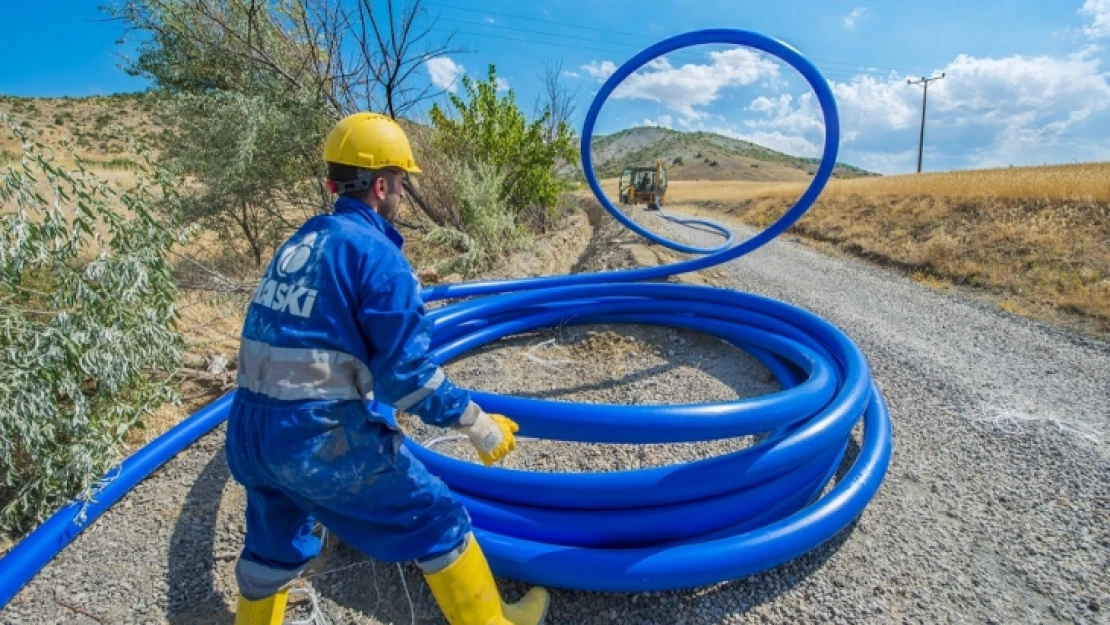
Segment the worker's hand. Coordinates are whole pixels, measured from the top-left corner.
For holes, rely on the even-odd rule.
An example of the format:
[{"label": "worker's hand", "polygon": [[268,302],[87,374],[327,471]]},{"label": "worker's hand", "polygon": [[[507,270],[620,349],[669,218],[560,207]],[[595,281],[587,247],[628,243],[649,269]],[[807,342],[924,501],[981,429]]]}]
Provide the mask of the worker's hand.
[{"label": "worker's hand", "polygon": [[503,458],[515,448],[515,442],[514,433],[520,430],[518,424],[503,415],[497,414],[492,414],[481,411],[472,425],[461,428],[477,451],[482,462],[487,466],[494,464]]}]

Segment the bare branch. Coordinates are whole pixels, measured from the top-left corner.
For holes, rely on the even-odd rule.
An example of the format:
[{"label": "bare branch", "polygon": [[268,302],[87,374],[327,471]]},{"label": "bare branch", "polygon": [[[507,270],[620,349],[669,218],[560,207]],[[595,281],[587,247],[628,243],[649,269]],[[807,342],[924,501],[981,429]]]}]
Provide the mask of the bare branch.
[{"label": "bare branch", "polygon": [[564,78],[563,65],[561,60],[545,62],[543,72],[540,77],[542,84],[542,91],[537,95],[534,105],[534,114],[538,118],[548,115],[545,131],[545,137],[548,142],[554,141],[562,124],[571,126],[574,115],[577,109],[580,86],[571,87]]}]

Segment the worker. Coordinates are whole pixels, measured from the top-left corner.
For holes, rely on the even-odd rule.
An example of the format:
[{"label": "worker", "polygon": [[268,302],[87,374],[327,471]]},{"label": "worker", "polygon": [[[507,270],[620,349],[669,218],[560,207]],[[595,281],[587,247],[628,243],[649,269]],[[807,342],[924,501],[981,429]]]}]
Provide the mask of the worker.
[{"label": "worker", "polygon": [[495,464],[514,449],[517,424],[505,416],[485,412],[466,391],[451,382],[429,354],[430,329],[417,278],[402,252],[403,239],[391,224],[405,195],[403,184],[409,174],[420,173],[404,130],[389,117],[361,112],[340,120],[327,137],[323,152],[330,190],[338,195],[332,212],[308,219],[275,253],[245,313],[238,364],[238,387],[227,420],[226,453],[231,474],[246,489],[246,540],[234,571],[239,591],[236,624],[276,625],[282,622],[289,586],[320,551],[320,541],[313,531],[317,522],[350,545],[379,561],[417,563],[450,625],[536,625],[546,616],[550,597],[544,588],[533,588],[515,605],[503,602],[466,510],[452,492],[403,446],[404,435],[386,407],[416,415],[426,423],[464,432],[485,465]]}]

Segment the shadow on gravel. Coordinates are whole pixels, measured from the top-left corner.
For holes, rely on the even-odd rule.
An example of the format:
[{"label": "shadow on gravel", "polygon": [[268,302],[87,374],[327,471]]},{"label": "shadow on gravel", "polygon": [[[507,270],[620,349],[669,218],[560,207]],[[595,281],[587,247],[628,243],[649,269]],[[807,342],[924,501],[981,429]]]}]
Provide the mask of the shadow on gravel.
[{"label": "shadow on gravel", "polygon": [[[822,569],[852,535],[858,522],[853,521],[830,540],[809,553],[772,569],[740,580],[683,591],[621,594],[553,590],[551,611],[546,622],[550,625],[675,624],[691,625],[705,623],[731,622],[756,607],[773,602]],[[392,623],[441,624],[443,620],[417,569],[409,566],[400,569],[395,565],[371,561],[351,547],[340,544],[314,561],[308,575],[314,575],[312,586],[319,597],[348,611],[354,622],[364,622],[368,616],[375,622]],[[840,480],[859,454],[858,439],[853,436],[834,480]],[[526,585],[507,580],[498,580],[504,599],[515,601],[528,589]]]},{"label": "shadow on gravel", "polygon": [[543,399],[558,398],[592,391],[596,391],[622,385],[631,385],[637,382],[673,371],[678,366],[674,363],[669,362],[664,364],[648,368],[637,372],[592,383],[573,386],[563,386],[545,390],[541,392],[522,391],[513,393],[514,396],[533,399]]},{"label": "shadow on gravel", "polygon": [[[763,604],[771,603],[820,570],[850,537],[856,525],[855,521],[817,549],[797,559],[765,572],[731,582],[683,591],[633,594],[594,593],[559,591],[553,592],[552,623],[591,625],[672,623],[690,625],[708,623],[739,622],[748,611]],[[507,594],[515,597],[525,590],[524,586],[512,584],[502,586]]]},{"label": "shadow on gravel", "polygon": [[[645,324],[591,323],[554,329],[550,328],[502,338],[496,342],[476,349],[460,358],[474,358],[485,355],[497,356],[510,350],[527,351],[542,340],[557,340],[564,347],[583,342],[590,332],[604,332],[628,339],[657,352],[662,362],[592,382],[572,383],[568,380],[545,385],[543,390],[513,389],[510,394],[517,397],[533,399],[558,399],[583,394],[619,387],[631,387],[646,380],[660,380],[682,367],[691,367],[729,388],[737,398],[753,397],[780,390],[779,384],[770,371],[747,352],[711,335],[689,330],[679,330]],[[676,397],[674,404],[698,399]],[[677,346],[673,343],[674,337],[681,337],[682,343]],[[689,357],[676,357],[676,353],[686,353]],[[601,358],[616,358],[611,354]]]},{"label": "shadow on gravel", "polygon": [[[851,537],[858,523],[857,518],[826,542],[807,554],[766,571],[734,581],[681,591],[621,594],[554,590],[550,620],[552,624],[610,625],[614,623],[627,624],[655,624],[668,623],[690,625],[705,623],[739,622],[748,611],[761,605],[771,603],[820,571]],[[834,479],[839,482],[860,453],[858,439],[853,437]],[[528,587],[514,582],[503,582],[502,588],[510,599],[519,596]]]},{"label": "shadow on gravel", "polygon": [[[855,520],[829,541],[807,554],[768,571],[730,582],[683,591],[621,594],[553,590],[549,625],[571,624],[592,625],[667,623],[681,624],[716,623],[743,615],[755,607],[773,602],[822,569],[852,535],[856,526]],[[319,599],[326,604],[330,622],[362,622],[397,623],[438,624],[444,621],[419,571],[414,566],[399,566],[373,561],[331,535],[322,553],[310,564],[304,576]],[[215,558],[228,556],[215,553],[219,510],[230,477],[223,452],[214,454],[191,487],[171,537],[168,567],[168,624],[177,625],[200,623],[230,625],[235,621],[215,583]],[[858,434],[853,436],[834,480],[840,480],[859,454]],[[507,580],[498,580],[505,599],[514,600],[526,592],[526,585]],[[291,595],[289,618],[307,618],[307,604]],[[332,612],[337,609],[347,612],[343,621]]]},{"label": "shadow on gravel", "polygon": [[225,487],[230,477],[222,446],[194,482],[187,495],[181,514],[177,519],[171,539],[167,574],[168,598],[167,621],[173,625],[190,625],[198,623],[234,623],[234,616],[226,607],[223,597],[217,593],[214,582],[216,524]]}]

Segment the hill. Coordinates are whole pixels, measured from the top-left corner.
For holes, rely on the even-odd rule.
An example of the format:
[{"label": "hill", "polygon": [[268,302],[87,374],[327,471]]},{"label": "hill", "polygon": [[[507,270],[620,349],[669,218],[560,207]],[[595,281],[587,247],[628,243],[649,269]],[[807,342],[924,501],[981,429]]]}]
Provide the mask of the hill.
[{"label": "hill", "polygon": [[[708,132],[683,132],[660,127],[636,127],[608,135],[595,136],[592,143],[593,163],[600,178],[616,177],[626,167],[652,165],[657,158],[664,158],[670,180],[791,181],[805,181],[816,171],[818,160],[793,156],[746,141]],[[851,178],[877,175],[839,162],[832,175],[838,178]]]},{"label": "hill", "polygon": [[[112,125],[120,125],[141,142],[150,142],[161,129],[154,98],[143,93],[129,93],[106,96],[83,97],[29,98],[10,96],[0,96],[0,115],[7,115],[11,120],[25,123],[43,132],[38,139],[43,145],[56,151],[60,159],[68,160],[68,150],[63,146],[66,141],[70,142],[72,151],[82,158],[102,167],[123,169],[133,165],[128,155],[130,151],[122,138],[109,131]],[[13,159],[21,152],[13,134],[4,123],[0,128],[0,164]]]},{"label": "hill", "polygon": [[[664,158],[671,180],[699,180],[783,182],[807,180],[817,168],[818,159],[793,156],[746,141],[708,132],[682,132],[660,127],[636,127],[608,135],[595,136],[593,143],[594,166],[601,178],[617,177],[625,167],[651,165],[659,158]],[[49,147],[64,153],[63,143],[68,140],[79,156],[103,167],[126,169],[131,165],[124,141],[108,132],[110,126],[120,124],[141,141],[150,141],[162,130],[154,97],[141,92],[80,98],[30,98],[0,96],[0,112],[44,131],[39,140]],[[0,164],[12,159],[20,152],[12,134],[6,127],[0,127]],[[840,162],[832,174],[837,178],[851,178],[877,175]],[[565,169],[565,173],[581,172],[578,163]]]}]

